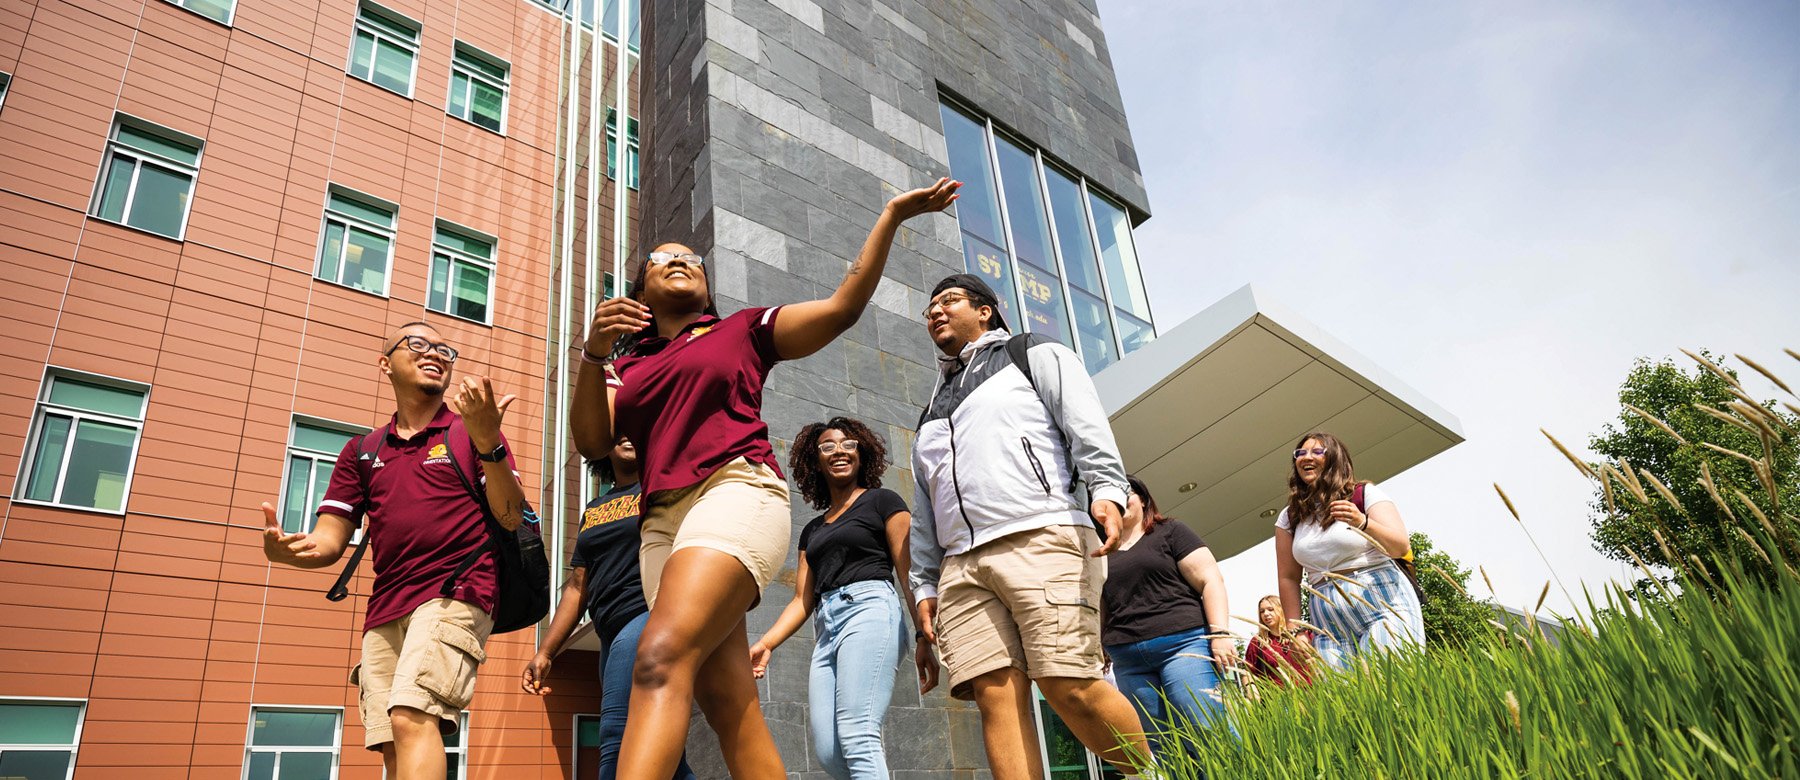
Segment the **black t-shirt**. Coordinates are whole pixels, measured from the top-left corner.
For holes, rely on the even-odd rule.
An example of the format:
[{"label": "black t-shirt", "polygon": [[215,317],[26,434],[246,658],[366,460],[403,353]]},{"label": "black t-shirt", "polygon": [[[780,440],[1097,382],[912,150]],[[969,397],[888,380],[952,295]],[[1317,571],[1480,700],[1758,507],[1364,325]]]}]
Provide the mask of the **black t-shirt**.
[{"label": "black t-shirt", "polygon": [[1105,645],[1127,644],[1208,626],[1201,595],[1182,577],[1179,561],[1205,544],[1192,530],[1175,519],[1151,527],[1130,549],[1116,551],[1107,557],[1108,576],[1102,592],[1105,615],[1102,640]]},{"label": "black t-shirt", "polygon": [[585,609],[600,636],[614,636],[626,623],[648,610],[643,594],[639,566],[641,485],[634,485],[614,490],[591,501],[584,511],[570,566],[586,568]]},{"label": "black t-shirt", "polygon": [[909,511],[905,501],[891,490],[875,488],[866,490],[835,520],[827,524],[823,513],[804,527],[799,538],[798,549],[805,555],[814,586],[815,597],[852,583],[870,580],[891,581],[894,576],[894,565],[886,534],[886,521],[896,513]]}]

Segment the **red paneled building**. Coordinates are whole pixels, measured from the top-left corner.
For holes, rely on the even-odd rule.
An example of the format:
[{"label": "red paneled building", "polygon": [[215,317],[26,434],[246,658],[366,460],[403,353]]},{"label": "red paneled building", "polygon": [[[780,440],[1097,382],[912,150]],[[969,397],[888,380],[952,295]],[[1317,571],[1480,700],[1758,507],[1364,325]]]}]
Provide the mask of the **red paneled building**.
[{"label": "red paneled building", "polygon": [[[308,524],[337,449],[348,437],[387,421],[393,395],[375,365],[384,336],[406,321],[429,320],[463,351],[458,373],[486,375],[519,398],[505,424],[526,483],[552,495],[545,517],[566,516],[588,490],[556,431],[573,333],[629,237],[636,171],[634,121],[619,162],[615,115],[631,116],[633,53],[618,51],[616,29],[636,26],[609,2],[600,34],[556,8],[524,0],[97,0],[5,0],[0,7],[0,417],[0,776],[100,778],[380,777],[379,755],[365,751],[349,669],[359,653],[367,571],[340,604],[322,597],[336,572],[271,567],[260,552],[261,502],[276,504],[291,528]],[[598,710],[593,655],[574,650],[558,660],[554,694],[544,700],[520,692],[516,675],[536,646],[529,630],[493,640],[451,776],[562,777],[593,770],[580,715]]]}]

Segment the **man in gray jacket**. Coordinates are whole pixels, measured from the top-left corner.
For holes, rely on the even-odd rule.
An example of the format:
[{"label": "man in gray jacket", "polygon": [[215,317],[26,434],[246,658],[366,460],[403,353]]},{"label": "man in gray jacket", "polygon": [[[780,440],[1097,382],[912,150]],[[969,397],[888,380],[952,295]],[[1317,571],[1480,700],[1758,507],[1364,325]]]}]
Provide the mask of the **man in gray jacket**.
[{"label": "man in gray jacket", "polygon": [[933,687],[937,672],[930,645],[940,651],[953,697],[976,702],[981,713],[985,746],[995,780],[1043,778],[1032,714],[1031,682],[1035,681],[1050,705],[1087,747],[1128,774],[1138,773],[1121,739],[1142,759],[1147,753],[1137,717],[1128,700],[1104,678],[1099,609],[1106,554],[1117,548],[1128,487],[1122,461],[1098,396],[1077,355],[1059,342],[1033,334],[1015,337],[1006,329],[994,292],[977,276],[957,273],[940,281],[924,314],[931,338],[940,350],[940,379],[921,420],[914,447],[913,468],[916,480],[909,574],[922,633],[918,654],[922,687]]}]

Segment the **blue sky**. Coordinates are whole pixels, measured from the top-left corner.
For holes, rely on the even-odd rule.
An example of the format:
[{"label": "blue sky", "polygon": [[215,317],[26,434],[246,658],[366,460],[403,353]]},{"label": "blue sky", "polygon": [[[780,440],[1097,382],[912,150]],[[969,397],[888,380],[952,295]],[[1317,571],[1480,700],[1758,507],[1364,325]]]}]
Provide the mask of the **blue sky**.
[{"label": "blue sky", "polygon": [[[1537,433],[1541,426],[1576,447],[1617,414],[1616,389],[1636,357],[1680,356],[1681,347],[1743,353],[1797,381],[1800,365],[1780,352],[1800,341],[1800,3],[1281,3],[1100,0],[1101,15],[1155,215],[1136,234],[1158,321],[1165,330],[1247,282],[1300,313],[1461,418],[1468,442],[1386,483],[1407,522],[1469,565],[1484,564],[1501,602],[1528,608],[1554,570],[1572,590],[1627,575],[1588,544],[1590,486]],[[1250,615],[1257,596],[1274,590],[1273,551],[1268,543],[1226,562],[1234,613]],[[1547,567],[1493,493],[1495,481],[1507,489],[1549,560]],[[1567,614],[1570,605],[1554,592],[1546,606]],[[1760,381],[1749,384],[1764,399],[1779,393]]]}]

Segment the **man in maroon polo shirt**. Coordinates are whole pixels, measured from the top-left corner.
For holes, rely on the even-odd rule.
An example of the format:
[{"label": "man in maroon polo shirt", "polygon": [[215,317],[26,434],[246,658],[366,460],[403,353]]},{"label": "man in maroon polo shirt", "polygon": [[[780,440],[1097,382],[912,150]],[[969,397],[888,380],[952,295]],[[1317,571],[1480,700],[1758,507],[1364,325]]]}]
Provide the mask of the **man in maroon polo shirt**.
[{"label": "man in maroon polo shirt", "polygon": [[[458,713],[468,706],[493,620],[498,567],[492,551],[485,552],[459,577],[455,572],[466,557],[482,548],[489,538],[482,511],[466,485],[478,486],[501,525],[510,531],[523,522],[528,507],[499,423],[513,395],[496,401],[489,379],[466,378],[453,389],[450,378],[457,354],[430,325],[415,321],[399,328],[377,363],[394,388],[398,409],[388,424],[347,444],[339,457],[311,534],[283,534],[273,505],[265,502],[265,554],[271,562],[316,569],[338,562],[365,514],[376,573],[366,615],[362,659],[349,676],[359,686],[366,748],[382,752],[388,777],[404,780],[436,780],[445,774],[444,735],[456,732]],[[443,585],[456,576],[450,599],[440,596]]]}]

